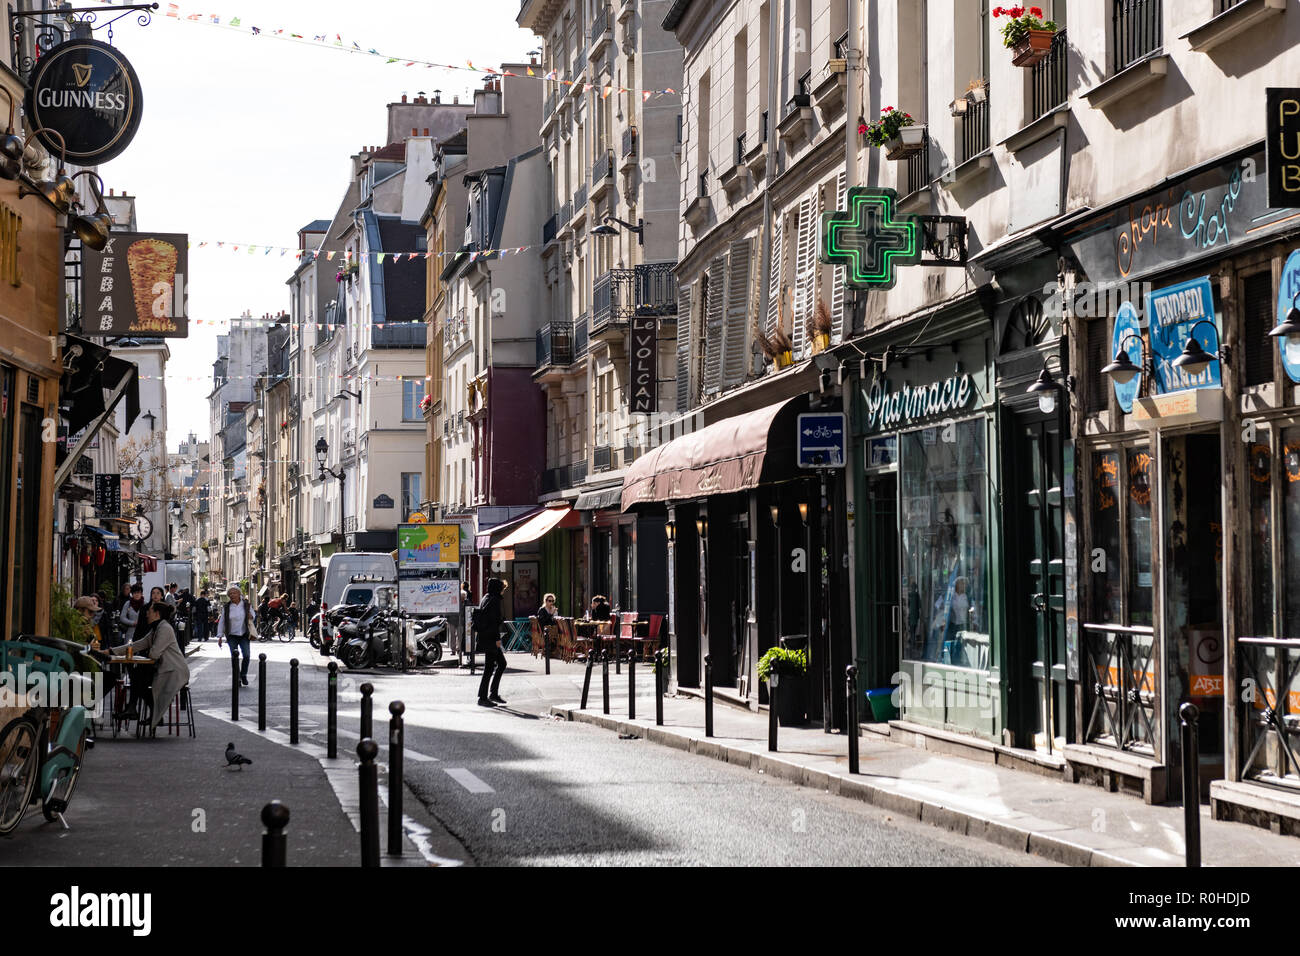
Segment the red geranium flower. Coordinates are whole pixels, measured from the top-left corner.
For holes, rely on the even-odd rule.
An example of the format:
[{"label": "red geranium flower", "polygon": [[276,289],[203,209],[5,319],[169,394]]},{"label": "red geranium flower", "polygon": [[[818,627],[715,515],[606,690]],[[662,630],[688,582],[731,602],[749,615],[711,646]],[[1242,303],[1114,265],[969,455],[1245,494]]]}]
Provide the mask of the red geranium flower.
[{"label": "red geranium flower", "polygon": [[1030,14],[1035,17],[1040,18],[1043,16],[1043,12],[1041,8],[1037,7],[1030,7]]}]

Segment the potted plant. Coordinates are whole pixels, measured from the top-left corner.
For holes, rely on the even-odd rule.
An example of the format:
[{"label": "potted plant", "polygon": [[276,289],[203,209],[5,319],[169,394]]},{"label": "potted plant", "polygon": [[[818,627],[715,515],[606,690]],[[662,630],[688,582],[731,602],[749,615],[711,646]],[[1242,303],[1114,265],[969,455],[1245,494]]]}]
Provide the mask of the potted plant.
[{"label": "potted plant", "polygon": [[765,333],[760,322],[755,317],[754,326],[755,339],[766,358],[772,362],[774,370],[779,371],[793,363],[792,343],[779,322],[771,337]]},{"label": "potted plant", "polygon": [[763,654],[758,663],[758,675],[760,682],[769,684],[769,700],[774,700],[779,722],[784,725],[791,725],[804,721],[804,704],[803,679],[807,670],[807,655],[805,649],[791,649],[775,645]]},{"label": "potted plant", "polygon": [[1013,6],[1009,7],[996,7],[992,12],[995,18],[1007,17],[1007,21],[1001,28],[1004,46],[1013,52],[1013,65],[1028,68],[1042,60],[1050,51],[1053,36],[1058,28],[1053,20],[1044,20],[1042,8],[1036,7]]},{"label": "potted plant", "polygon": [[870,144],[885,149],[887,160],[901,160],[924,149],[926,129],[925,125],[917,125],[911,114],[888,105],[882,109],[880,118],[876,123],[859,125],[860,132]]},{"label": "potted plant", "polygon": [[812,344],[813,355],[819,353],[829,347],[831,334],[833,329],[832,317],[824,299],[819,298],[815,309],[806,319],[805,325]]},{"label": "potted plant", "polygon": [[987,98],[987,80],[982,77],[972,79],[969,83],[964,95],[967,102],[978,104],[985,102]]}]

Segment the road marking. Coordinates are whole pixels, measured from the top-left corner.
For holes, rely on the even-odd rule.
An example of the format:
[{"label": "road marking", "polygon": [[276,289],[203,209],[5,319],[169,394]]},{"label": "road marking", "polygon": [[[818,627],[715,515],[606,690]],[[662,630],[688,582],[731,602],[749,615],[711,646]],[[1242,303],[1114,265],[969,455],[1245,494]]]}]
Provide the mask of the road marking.
[{"label": "road marking", "polygon": [[468,770],[463,768],[445,768],[445,772],[471,793],[494,793],[494,789]]},{"label": "road marking", "polygon": [[[421,753],[405,747],[404,752],[404,757],[419,762],[441,762],[438,758]],[[357,740],[361,739],[358,733],[353,732],[339,726],[336,731],[339,736]],[[383,741],[375,740],[382,746]]]}]

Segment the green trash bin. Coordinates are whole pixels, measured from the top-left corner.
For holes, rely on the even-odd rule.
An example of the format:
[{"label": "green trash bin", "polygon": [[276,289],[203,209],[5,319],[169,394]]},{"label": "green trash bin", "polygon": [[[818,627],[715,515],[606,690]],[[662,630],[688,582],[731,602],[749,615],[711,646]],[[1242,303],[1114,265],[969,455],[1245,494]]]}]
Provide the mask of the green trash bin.
[{"label": "green trash bin", "polygon": [[898,711],[893,701],[893,695],[897,685],[889,687],[865,690],[865,692],[873,723],[885,723],[898,717]]}]

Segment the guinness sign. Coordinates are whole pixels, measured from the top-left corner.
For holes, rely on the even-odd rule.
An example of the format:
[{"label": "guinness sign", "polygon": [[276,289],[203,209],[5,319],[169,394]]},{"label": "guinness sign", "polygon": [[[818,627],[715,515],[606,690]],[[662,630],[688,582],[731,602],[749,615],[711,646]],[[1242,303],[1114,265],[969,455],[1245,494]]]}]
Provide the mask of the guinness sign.
[{"label": "guinness sign", "polygon": [[[26,111],[34,128],[53,130],[64,138],[68,162],[82,166],[92,166],[114,158],[129,145],[139,125],[142,109],[142,91],[137,75],[128,60],[112,46],[92,39],[78,39],[61,44],[41,57],[33,72],[26,99]],[[56,155],[62,151],[57,137],[38,132],[39,140]]]}]

